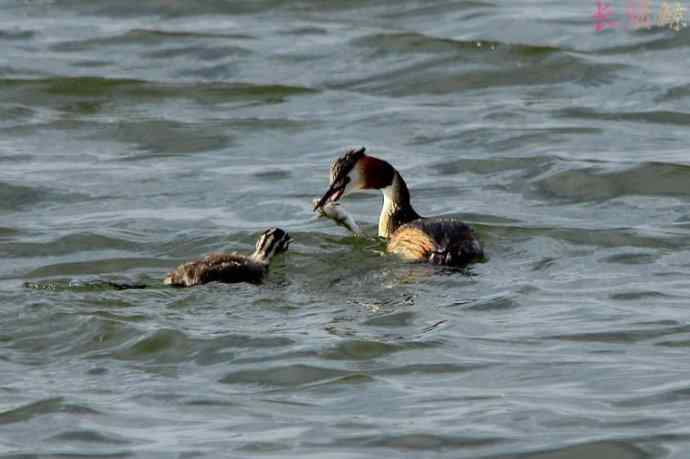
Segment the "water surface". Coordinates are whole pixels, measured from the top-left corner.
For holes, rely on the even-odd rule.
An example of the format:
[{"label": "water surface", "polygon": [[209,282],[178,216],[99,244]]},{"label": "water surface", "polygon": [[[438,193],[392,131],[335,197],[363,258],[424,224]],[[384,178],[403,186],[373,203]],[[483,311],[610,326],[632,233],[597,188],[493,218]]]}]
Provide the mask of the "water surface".
[{"label": "water surface", "polygon": [[[366,458],[376,457],[605,458],[685,458],[690,447],[690,321],[687,309],[690,292],[690,130],[690,29],[624,30],[624,2],[614,3],[622,27],[595,33],[592,2],[395,1],[148,1],[9,0],[0,5],[0,335],[0,457],[225,457]],[[413,203],[420,214],[458,216],[477,228],[489,260],[461,272],[404,263],[384,254],[375,239],[357,240],[327,221],[315,221],[310,202],[326,189],[328,163],[348,147],[361,146],[396,165],[412,189]],[[296,242],[275,264],[265,285],[210,285],[194,289],[169,289],[159,282],[179,262],[217,250],[251,251],[258,234],[273,224],[289,230]],[[364,193],[343,202],[369,234],[375,234],[381,195]],[[107,282],[145,283],[144,290],[115,290]]]}]

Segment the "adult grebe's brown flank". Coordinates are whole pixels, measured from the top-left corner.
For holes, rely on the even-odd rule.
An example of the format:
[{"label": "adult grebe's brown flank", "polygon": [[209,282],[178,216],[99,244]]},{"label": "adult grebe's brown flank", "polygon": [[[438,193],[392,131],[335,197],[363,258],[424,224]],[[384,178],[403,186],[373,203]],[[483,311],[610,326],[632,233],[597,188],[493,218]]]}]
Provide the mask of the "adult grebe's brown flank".
[{"label": "adult grebe's brown flank", "polygon": [[458,220],[450,218],[423,218],[410,205],[410,194],[405,182],[397,170],[386,161],[365,154],[365,148],[351,150],[331,164],[329,188],[315,206],[315,211],[329,202],[335,202],[344,196],[361,190],[380,189],[383,194],[383,203],[378,226],[378,236],[390,239],[386,250],[410,261],[426,261],[437,264],[450,265],[463,265],[483,258],[483,252],[480,242],[470,227]]},{"label": "adult grebe's brown flank", "polygon": [[266,274],[272,257],[287,250],[291,240],[287,232],[279,228],[270,228],[263,233],[257,242],[255,251],[250,255],[246,256],[235,253],[219,253],[211,254],[202,259],[181,264],[172,272],[167,275],[163,282],[168,285],[183,287],[189,287],[215,281],[227,283],[247,282],[252,283],[260,283]]}]

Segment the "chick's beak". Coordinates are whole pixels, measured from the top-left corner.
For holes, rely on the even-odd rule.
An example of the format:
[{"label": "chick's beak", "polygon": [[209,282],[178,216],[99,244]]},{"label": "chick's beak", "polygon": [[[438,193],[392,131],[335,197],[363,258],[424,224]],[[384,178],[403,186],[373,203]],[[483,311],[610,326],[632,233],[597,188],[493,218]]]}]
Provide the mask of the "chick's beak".
[{"label": "chick's beak", "polygon": [[313,211],[315,211],[323,207],[329,201],[333,202],[337,202],[342,196],[345,190],[346,182],[340,181],[331,184],[326,192],[314,206]]}]

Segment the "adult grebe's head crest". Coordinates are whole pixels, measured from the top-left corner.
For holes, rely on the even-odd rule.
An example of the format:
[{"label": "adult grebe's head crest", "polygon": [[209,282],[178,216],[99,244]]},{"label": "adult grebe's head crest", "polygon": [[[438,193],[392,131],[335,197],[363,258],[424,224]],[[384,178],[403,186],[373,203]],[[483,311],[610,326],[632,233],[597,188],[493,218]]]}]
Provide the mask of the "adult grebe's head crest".
[{"label": "adult grebe's head crest", "polygon": [[371,156],[365,155],[365,148],[363,148],[350,150],[331,164],[330,175],[330,184],[328,189],[315,206],[313,210],[317,210],[329,202],[336,202],[342,197],[359,190],[370,189],[384,189],[393,183],[395,171],[391,165],[387,162]]},{"label": "adult grebe's head crest", "polygon": [[317,210],[329,202],[336,202],[342,197],[359,190],[374,189],[382,189],[390,186],[393,182],[395,174],[395,169],[385,161],[365,154],[365,148],[350,150],[331,164],[329,189],[315,205],[313,210]]}]

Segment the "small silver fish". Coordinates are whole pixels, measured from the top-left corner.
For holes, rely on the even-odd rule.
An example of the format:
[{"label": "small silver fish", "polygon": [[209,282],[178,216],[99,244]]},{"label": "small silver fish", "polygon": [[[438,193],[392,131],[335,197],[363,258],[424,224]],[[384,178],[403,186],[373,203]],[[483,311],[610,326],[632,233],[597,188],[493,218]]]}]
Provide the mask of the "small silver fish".
[{"label": "small silver fish", "polygon": [[[356,235],[362,235],[362,232],[352,216],[348,213],[336,202],[328,202],[318,209],[320,216],[328,218],[332,220],[337,224],[343,226]],[[314,198],[313,202],[314,206],[319,200]]]}]

